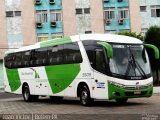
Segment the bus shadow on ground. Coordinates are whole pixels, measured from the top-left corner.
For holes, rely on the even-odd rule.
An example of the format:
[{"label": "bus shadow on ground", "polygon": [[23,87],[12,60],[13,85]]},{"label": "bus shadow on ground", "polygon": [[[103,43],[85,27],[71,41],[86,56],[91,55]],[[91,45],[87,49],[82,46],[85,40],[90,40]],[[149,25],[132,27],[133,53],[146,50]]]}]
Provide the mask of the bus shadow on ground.
[{"label": "bus shadow on ground", "polygon": [[[114,101],[115,100],[108,101],[104,101],[105,100],[101,101],[95,101],[88,107],[115,107],[120,106],[118,107],[123,106],[123,107],[127,106],[125,107],[130,106],[137,106],[148,105],[151,103],[136,102],[135,102],[128,100],[128,102],[124,104],[120,104]],[[73,100],[75,99],[64,99],[60,101],[56,102],[49,99],[38,99],[37,101],[31,102],[27,102],[30,103],[42,104],[51,105],[75,105],[82,106],[79,100],[77,99]],[[15,102],[24,102],[24,100],[18,100]]]}]

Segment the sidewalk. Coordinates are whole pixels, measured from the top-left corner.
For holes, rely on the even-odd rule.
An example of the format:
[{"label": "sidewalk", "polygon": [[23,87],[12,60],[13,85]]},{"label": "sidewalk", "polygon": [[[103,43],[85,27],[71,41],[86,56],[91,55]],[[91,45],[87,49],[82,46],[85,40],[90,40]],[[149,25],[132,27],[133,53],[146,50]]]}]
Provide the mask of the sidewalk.
[{"label": "sidewalk", "polygon": [[157,93],[155,94],[160,93],[160,87],[154,87],[153,89],[153,93]]}]

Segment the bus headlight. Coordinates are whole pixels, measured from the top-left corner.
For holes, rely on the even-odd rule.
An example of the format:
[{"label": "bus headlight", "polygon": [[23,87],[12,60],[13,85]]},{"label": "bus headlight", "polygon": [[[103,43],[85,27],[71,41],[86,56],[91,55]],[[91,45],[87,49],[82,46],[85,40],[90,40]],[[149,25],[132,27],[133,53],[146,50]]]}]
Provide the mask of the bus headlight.
[{"label": "bus headlight", "polygon": [[110,81],[109,82],[110,84],[117,87],[122,88],[126,87],[125,86],[125,85],[118,83]]}]

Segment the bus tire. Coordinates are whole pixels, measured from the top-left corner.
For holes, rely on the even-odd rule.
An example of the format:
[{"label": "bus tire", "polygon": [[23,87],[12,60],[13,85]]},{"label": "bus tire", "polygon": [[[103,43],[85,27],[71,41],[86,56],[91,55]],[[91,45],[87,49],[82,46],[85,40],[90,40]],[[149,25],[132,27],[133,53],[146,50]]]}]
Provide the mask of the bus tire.
[{"label": "bus tire", "polygon": [[61,102],[63,99],[63,97],[55,96],[50,96],[50,100],[54,102]]},{"label": "bus tire", "polygon": [[122,98],[120,99],[116,99],[116,102],[119,104],[126,104],[128,99],[129,98]]},{"label": "bus tire", "polygon": [[39,98],[38,97],[37,95],[32,95],[30,94],[30,90],[28,85],[25,85],[23,88],[23,92],[22,92],[24,100],[24,101],[28,102],[35,101]]},{"label": "bus tire", "polygon": [[80,97],[80,101],[83,106],[87,106],[91,105],[91,104],[93,101],[93,99],[91,99],[89,90],[87,86],[83,86],[82,90],[81,91]]}]

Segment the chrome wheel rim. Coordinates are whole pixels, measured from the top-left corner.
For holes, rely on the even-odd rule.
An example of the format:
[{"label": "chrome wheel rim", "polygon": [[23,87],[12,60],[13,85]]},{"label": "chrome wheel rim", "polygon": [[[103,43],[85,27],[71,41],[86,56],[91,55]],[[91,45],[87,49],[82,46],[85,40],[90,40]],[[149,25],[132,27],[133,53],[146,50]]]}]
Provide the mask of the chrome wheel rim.
[{"label": "chrome wheel rim", "polygon": [[26,88],[24,92],[25,101],[26,100],[28,100],[29,96],[29,90]]},{"label": "chrome wheel rim", "polygon": [[87,100],[88,96],[87,91],[82,91],[81,100],[82,98],[82,104],[86,104],[87,102]]}]

